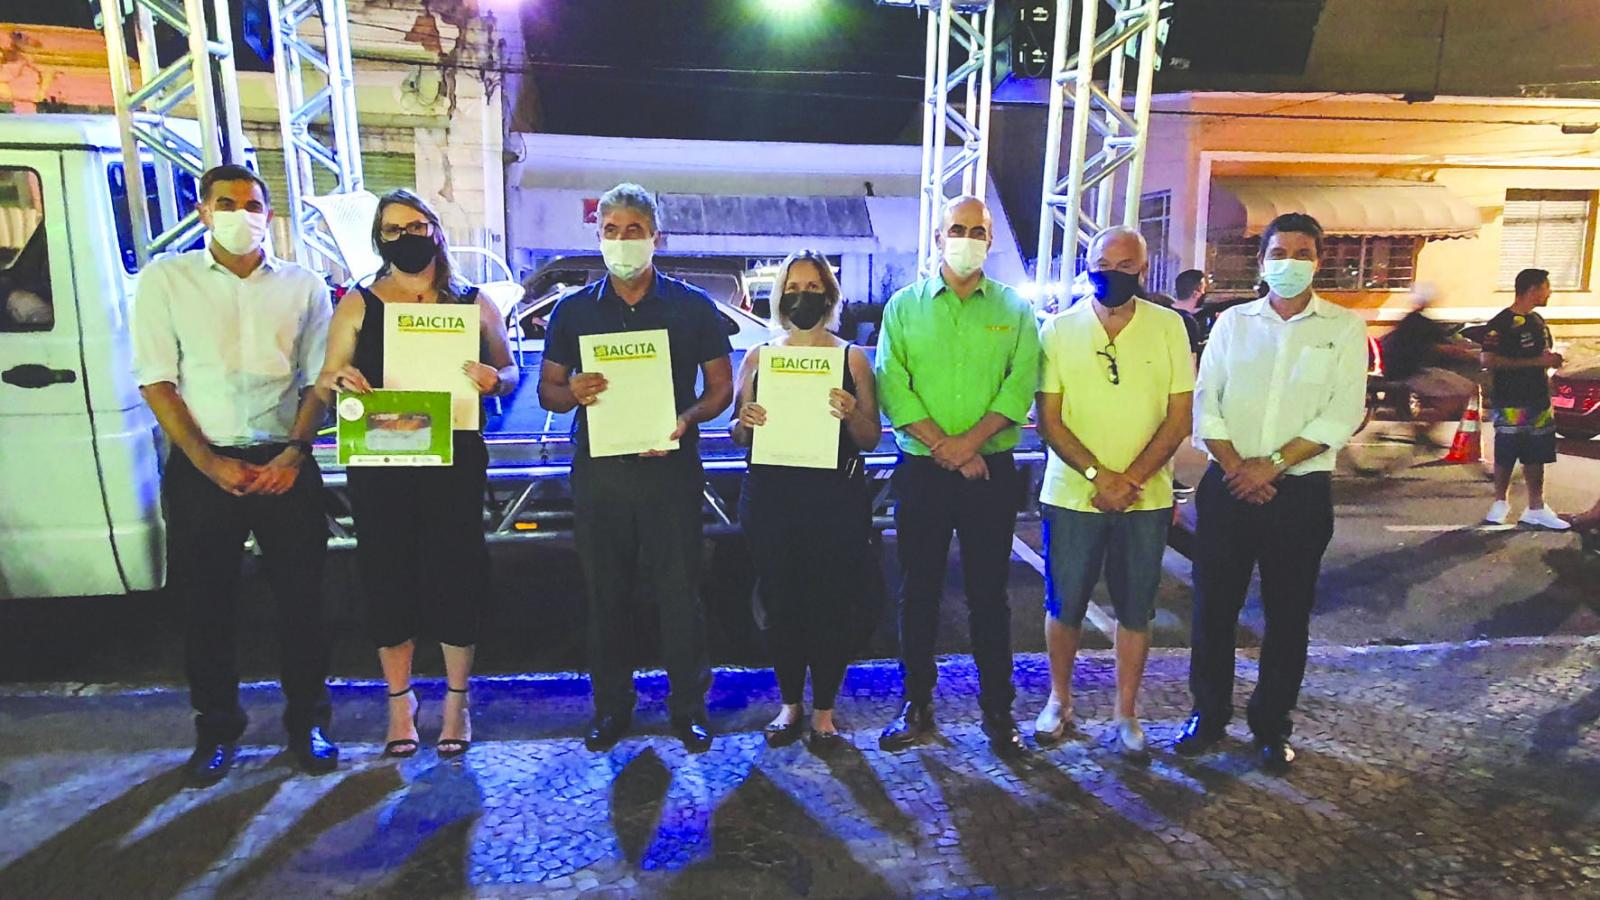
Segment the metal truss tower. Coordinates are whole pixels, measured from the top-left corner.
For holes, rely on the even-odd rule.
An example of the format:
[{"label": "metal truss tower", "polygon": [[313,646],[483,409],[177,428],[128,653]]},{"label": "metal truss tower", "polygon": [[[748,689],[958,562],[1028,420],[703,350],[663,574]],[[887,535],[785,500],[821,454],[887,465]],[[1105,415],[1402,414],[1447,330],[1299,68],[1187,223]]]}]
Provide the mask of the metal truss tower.
[{"label": "metal truss tower", "polygon": [[[140,267],[152,256],[195,239],[202,228],[195,210],[179,217],[179,192],[173,168],[198,178],[207,168],[226,162],[242,163],[244,151],[233,51],[231,18],[226,0],[126,0],[127,16],[123,0],[100,0],[115,109],[122,141],[125,180],[135,250]],[[186,51],[164,65],[158,57],[157,25],[169,28],[187,40]],[[153,165],[157,184],[155,218],[141,198],[148,196],[143,159],[170,161],[171,165]],[[123,30],[131,17],[134,30],[140,84],[135,87]],[[182,125],[174,111],[187,102],[199,126],[199,137]]]},{"label": "metal truss tower", "polygon": [[[938,271],[940,259],[934,237],[945,200],[958,194],[986,195],[990,123],[990,101],[994,69],[993,40],[995,9],[993,0],[879,0],[885,5],[914,6],[928,10],[924,89],[923,134],[919,198],[918,261],[919,277],[928,277]],[[959,105],[951,103],[951,94],[964,88],[965,94]],[[961,51],[952,69],[952,42]],[[948,152],[952,137],[956,143],[955,153]]]},{"label": "metal truss tower", "polygon": [[[330,194],[360,191],[364,186],[356,110],[355,89],[345,0],[269,0],[275,40],[274,64],[288,197],[290,244],[287,255],[304,265],[326,273],[342,267],[343,258],[329,234],[317,228],[321,215],[308,201],[317,195],[316,176],[319,171],[331,176]],[[320,36],[321,47],[311,41]],[[315,19],[317,28],[306,26]]]},{"label": "metal truss tower", "polygon": [[[1035,275],[1040,302],[1051,305],[1053,300],[1069,296],[1079,250],[1097,231],[1116,223],[1138,227],[1153,78],[1163,34],[1162,11],[1171,7],[1173,0],[1058,0]],[[1067,49],[1073,9],[1079,10],[1078,50],[1069,58]],[[1059,170],[1064,133],[1071,153],[1065,178]],[[1134,84],[1133,112],[1124,111],[1125,90],[1131,74]],[[1104,88],[1095,81],[1095,68],[1104,61],[1109,69]],[[1102,6],[1112,8],[1111,21],[1101,28]],[[1093,156],[1089,156],[1091,128],[1099,141]],[[1056,233],[1062,234],[1057,257]],[[1123,203],[1116,204],[1120,186]]]}]

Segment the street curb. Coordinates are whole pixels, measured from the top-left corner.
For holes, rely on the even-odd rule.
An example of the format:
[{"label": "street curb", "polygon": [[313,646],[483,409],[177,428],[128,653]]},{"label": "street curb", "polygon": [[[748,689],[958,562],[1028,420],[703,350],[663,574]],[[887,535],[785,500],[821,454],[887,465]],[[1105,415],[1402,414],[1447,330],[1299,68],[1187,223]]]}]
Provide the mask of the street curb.
[{"label": "street curb", "polygon": [[[1600,636],[1550,635],[1404,644],[1341,645],[1312,644],[1307,657],[1313,661],[1378,656],[1459,652],[1468,650],[1541,648],[1600,649]],[[0,686],[0,698],[25,698],[144,696],[185,693],[185,688],[178,684],[149,684],[141,685],[70,683],[23,683]],[[488,685],[542,684],[561,685],[588,691],[588,675],[580,671],[473,676],[473,682]],[[755,677],[771,679],[770,667],[718,666],[713,668],[714,675],[725,684]],[[359,690],[386,688],[382,680],[333,678],[328,680],[329,687]],[[874,659],[851,663],[852,670],[878,671],[898,669],[898,659]],[[1015,664],[1020,668],[1042,668],[1048,665],[1045,653],[1015,653]],[[1188,658],[1189,648],[1151,648],[1151,658]],[[1083,649],[1078,658],[1114,663],[1115,651]],[[971,665],[967,654],[943,655],[938,658],[940,666]],[[243,691],[277,690],[277,681],[259,681],[240,684]],[[667,679],[663,669],[640,670],[636,677],[641,682]],[[1253,660],[1258,652],[1256,648],[1240,648],[1239,657]],[[416,684],[430,684],[430,679],[417,679]]]}]

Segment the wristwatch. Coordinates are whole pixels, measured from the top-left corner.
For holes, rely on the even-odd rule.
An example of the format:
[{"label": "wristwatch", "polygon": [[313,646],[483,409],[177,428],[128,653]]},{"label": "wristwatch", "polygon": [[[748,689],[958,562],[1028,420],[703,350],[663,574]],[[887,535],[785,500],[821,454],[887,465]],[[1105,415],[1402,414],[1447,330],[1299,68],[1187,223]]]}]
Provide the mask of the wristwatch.
[{"label": "wristwatch", "polygon": [[1269,455],[1269,460],[1277,469],[1282,470],[1287,467],[1285,459],[1280,451],[1275,450]]},{"label": "wristwatch", "polygon": [[1097,479],[1099,472],[1097,466],[1091,465],[1083,470],[1082,474],[1088,481],[1092,482]]},{"label": "wristwatch", "polygon": [[309,440],[293,439],[286,442],[287,446],[298,449],[308,457],[312,455],[312,444]]}]

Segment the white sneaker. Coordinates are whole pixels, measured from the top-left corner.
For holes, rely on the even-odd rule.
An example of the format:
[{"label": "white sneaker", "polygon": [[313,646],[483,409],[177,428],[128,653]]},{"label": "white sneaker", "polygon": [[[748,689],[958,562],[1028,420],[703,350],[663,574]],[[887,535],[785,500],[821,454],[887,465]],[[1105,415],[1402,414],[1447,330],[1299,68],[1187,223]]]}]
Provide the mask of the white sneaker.
[{"label": "white sneaker", "polygon": [[1487,523],[1497,525],[1504,525],[1508,523],[1510,510],[1508,502],[1504,501],[1495,501],[1488,512],[1483,519]]},{"label": "white sneaker", "polygon": [[1040,712],[1034,724],[1036,741],[1042,744],[1059,743],[1065,736],[1071,717],[1070,705],[1065,706],[1058,700],[1052,697]]},{"label": "white sneaker", "polygon": [[1539,527],[1555,531],[1563,531],[1571,529],[1571,524],[1560,517],[1547,507],[1536,509],[1527,509],[1519,519],[1519,524]]},{"label": "white sneaker", "polygon": [[1117,734],[1125,753],[1134,754],[1142,754],[1146,752],[1147,746],[1145,735],[1137,719],[1131,717],[1117,720]]}]

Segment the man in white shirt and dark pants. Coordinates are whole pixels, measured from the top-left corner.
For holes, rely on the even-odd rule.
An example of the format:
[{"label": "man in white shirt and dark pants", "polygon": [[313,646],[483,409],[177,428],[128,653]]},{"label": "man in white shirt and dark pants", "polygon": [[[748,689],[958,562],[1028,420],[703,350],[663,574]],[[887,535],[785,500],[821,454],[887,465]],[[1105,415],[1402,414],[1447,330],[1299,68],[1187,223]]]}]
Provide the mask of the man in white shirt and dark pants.
[{"label": "man in white shirt and dark pants", "polygon": [[1287,213],[1274,220],[1262,234],[1259,262],[1270,292],[1265,298],[1227,310],[1217,321],[1202,361],[1196,392],[1195,435],[1213,460],[1198,489],[1194,569],[1196,594],[1192,629],[1190,686],[1195,706],[1174,748],[1181,756],[1199,755],[1221,739],[1232,712],[1236,626],[1254,571],[1259,564],[1265,624],[1257,684],[1246,713],[1265,769],[1282,773],[1293,761],[1290,714],[1296,705],[1306,662],[1310,620],[1322,558],[1334,532],[1330,477],[1337,452],[1359,428],[1364,415],[1367,354],[1364,323],[1357,315],[1315,295],[1311,283],[1320,264],[1322,229],[1313,217]]},{"label": "man in white shirt and dark pants", "polygon": [[184,771],[193,785],[214,784],[230,771],[247,721],[239,700],[234,616],[243,542],[253,532],[279,607],[279,639],[289,748],[306,772],[328,772],[337,766],[338,750],[323,733],[332,712],[326,681],[330,653],[322,622],[322,576],[327,534],[320,473],[311,455],[311,441],[326,412],[312,387],[322,367],[331,308],[326,285],[316,273],[266,254],[262,244],[271,215],[266,184],[249,169],[225,164],[205,172],[200,184],[200,216],[208,231],[205,248],[155,259],[140,274],[131,320],[136,370],[141,391],[173,447],[162,481],[168,536],[168,581],[186,616],[186,672],[196,716],[197,746]]}]

